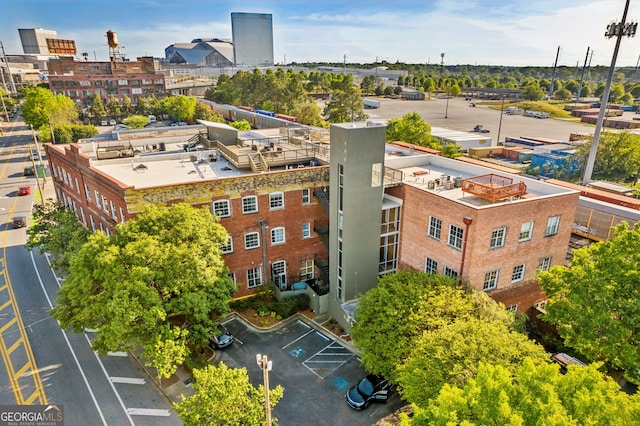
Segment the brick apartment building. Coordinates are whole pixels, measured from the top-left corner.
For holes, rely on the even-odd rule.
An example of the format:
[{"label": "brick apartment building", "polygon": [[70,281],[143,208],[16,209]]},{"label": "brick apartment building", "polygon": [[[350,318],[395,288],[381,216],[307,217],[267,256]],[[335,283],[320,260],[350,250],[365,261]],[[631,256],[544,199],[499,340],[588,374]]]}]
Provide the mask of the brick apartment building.
[{"label": "brick apartment building", "polygon": [[[232,237],[225,251],[225,260],[239,287],[238,296],[247,295],[269,280],[283,289],[300,280],[319,279],[329,284],[327,312],[349,329],[348,305],[359,295],[376,285],[378,277],[405,268],[451,275],[490,295],[513,310],[525,311],[545,298],[535,282],[536,270],[564,263],[579,196],[578,191],[460,161],[445,158],[400,144],[385,144],[385,126],[350,123],[331,127],[331,142],[311,140],[313,133],[302,128],[263,129],[244,132],[213,122],[198,126],[120,132],[117,141],[100,140],[70,145],[46,145],[58,200],[73,210],[90,229],[112,233],[115,225],[139,214],[147,203],[170,204],[183,201],[212,209]],[[199,140],[205,149],[187,153],[182,147]]]},{"label": "brick apartment building", "polygon": [[50,90],[55,94],[62,94],[72,99],[83,108],[90,105],[95,93],[99,94],[106,104],[112,94],[121,103],[125,94],[129,97],[133,105],[137,104],[138,98],[153,96],[160,98],[164,97],[166,92],[164,75],[156,71],[154,57],[141,57],[134,61],[117,60],[113,59],[109,62],[77,61],[72,57],[62,56],[48,61]]}]

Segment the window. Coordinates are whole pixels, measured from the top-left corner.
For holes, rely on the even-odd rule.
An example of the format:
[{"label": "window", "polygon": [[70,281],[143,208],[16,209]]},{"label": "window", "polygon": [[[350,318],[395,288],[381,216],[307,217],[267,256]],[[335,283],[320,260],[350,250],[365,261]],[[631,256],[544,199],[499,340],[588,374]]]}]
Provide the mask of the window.
[{"label": "window", "polygon": [[262,284],[261,267],[256,267],[258,268],[252,268],[247,270],[247,284],[248,288],[251,288],[259,286]]},{"label": "window", "polygon": [[518,311],[518,304],[512,304],[506,307],[506,309],[507,311],[514,312],[514,313]]},{"label": "window", "polygon": [[272,193],[269,195],[270,209],[271,210],[281,209],[284,208],[284,195],[281,191],[276,193]]},{"label": "window", "polygon": [[437,269],[438,265],[437,261],[434,260],[430,258],[426,258],[424,272],[428,273],[433,274],[437,273]]},{"label": "window", "polygon": [[496,288],[499,275],[499,270],[494,270],[496,271],[491,271],[486,273],[484,278],[483,289],[484,290],[489,290],[494,289]]},{"label": "window", "polygon": [[234,284],[237,284],[236,280],[236,276],[235,272],[231,272],[227,275],[230,277]]},{"label": "window", "polygon": [[227,244],[222,246],[221,248],[222,254],[226,254],[234,252],[233,251],[233,241],[231,236],[229,236],[227,243]]},{"label": "window", "polygon": [[533,224],[533,222],[526,222],[521,225],[521,228],[519,236],[519,242],[521,242],[531,240],[532,236]]},{"label": "window", "polygon": [[441,235],[442,222],[441,219],[431,216],[429,222],[428,236],[432,237],[440,241]]},{"label": "window", "polygon": [[97,207],[100,208],[101,208],[101,199],[98,191],[96,190],[94,190],[95,202]]},{"label": "window", "polygon": [[548,256],[549,257],[544,257],[539,259],[538,268],[539,270],[548,271],[551,265],[551,263],[552,257]]},{"label": "window", "polygon": [[117,212],[115,204],[113,201],[110,201],[111,215],[114,220],[117,220]]},{"label": "window", "polygon": [[310,204],[310,190],[308,189],[303,189],[302,192],[302,203],[303,205]]},{"label": "window", "polygon": [[120,221],[124,223],[125,222],[125,218],[124,211],[122,207],[119,207]]},{"label": "window", "polygon": [[307,238],[311,237],[310,223],[304,223],[302,226],[302,236],[303,238]]},{"label": "window", "polygon": [[259,236],[258,232],[251,232],[253,233],[249,233],[245,234],[245,249],[249,249],[258,248],[260,245]]},{"label": "window", "polygon": [[221,218],[224,217],[229,217],[230,215],[230,205],[229,200],[218,200],[213,202],[213,207],[214,215]]},{"label": "window", "polygon": [[242,198],[242,202],[243,214],[255,213],[258,212],[257,197],[255,196],[248,196]]},{"label": "window", "polygon": [[[86,198],[90,203],[91,199],[91,193],[87,184],[84,184]],[[55,171],[55,168],[54,169]]]},{"label": "window", "polygon": [[545,232],[545,236],[549,236],[557,234],[559,225],[560,216],[552,216],[548,218],[547,224]]},{"label": "window", "polygon": [[458,249],[462,248],[464,230],[462,228],[454,225],[450,225],[449,230],[449,235],[448,244]]},{"label": "window", "polygon": [[285,229],[282,227],[276,227],[271,230],[271,244],[277,244],[284,243],[285,241]]},{"label": "window", "polygon": [[524,277],[525,265],[521,264],[522,265],[518,265],[513,268],[512,279],[512,283],[522,281]]},{"label": "window", "polygon": [[307,281],[305,280],[313,279],[314,277],[314,261],[315,260],[311,259],[309,260],[305,260],[301,261],[300,266],[300,280]]},{"label": "window", "polygon": [[490,244],[490,248],[494,248],[503,247],[505,242],[506,228],[502,227],[503,228],[493,229]]},{"label": "window", "polygon": [[447,267],[445,267],[443,272],[445,276],[448,276],[453,278],[457,278],[458,276],[458,272],[451,268]]}]

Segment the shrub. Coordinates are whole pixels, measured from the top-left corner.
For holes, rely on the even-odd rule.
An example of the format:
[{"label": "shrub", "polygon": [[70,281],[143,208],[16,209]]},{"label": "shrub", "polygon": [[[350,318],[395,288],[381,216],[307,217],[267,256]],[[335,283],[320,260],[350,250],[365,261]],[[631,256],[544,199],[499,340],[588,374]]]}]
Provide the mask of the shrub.
[{"label": "shrub", "polygon": [[270,303],[269,305],[269,309],[275,312],[279,316],[283,318],[289,317],[294,314],[297,310],[298,303],[297,298],[283,298],[282,300]]}]

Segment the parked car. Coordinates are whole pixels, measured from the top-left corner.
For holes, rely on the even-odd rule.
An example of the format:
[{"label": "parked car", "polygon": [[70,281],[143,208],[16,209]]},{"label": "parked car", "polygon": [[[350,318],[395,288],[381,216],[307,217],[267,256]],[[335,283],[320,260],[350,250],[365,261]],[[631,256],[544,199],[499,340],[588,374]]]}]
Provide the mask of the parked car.
[{"label": "parked car", "polygon": [[582,361],[565,353],[557,353],[551,356],[553,361],[560,365],[560,370],[563,374],[566,373],[568,365],[577,365],[581,367],[585,367],[587,365]]},{"label": "parked car", "polygon": [[26,166],[25,168],[24,166],[23,175],[26,176],[31,176],[35,175],[35,172],[33,166]]},{"label": "parked car", "polygon": [[39,159],[39,155],[37,151],[33,150],[32,150],[30,154],[30,159],[35,161]]},{"label": "parked car", "polygon": [[101,122],[101,126],[107,126],[108,124],[106,120],[102,120]]},{"label": "parked car", "polygon": [[21,196],[29,195],[31,192],[31,187],[29,186],[20,186],[19,188],[18,195]]},{"label": "parked car", "polygon": [[217,331],[209,340],[209,346],[213,349],[224,349],[230,346],[235,340],[235,339],[227,329],[223,325],[219,325]]},{"label": "parked car", "polygon": [[117,124],[116,120],[112,119],[109,121],[109,125],[111,126],[115,126]]},{"label": "parked car", "polygon": [[370,374],[360,380],[358,384],[350,388],[346,394],[346,400],[349,406],[356,410],[362,410],[369,406],[372,402],[381,402],[385,403],[392,393],[393,385],[387,380],[378,376]]},{"label": "parked car", "polygon": [[122,124],[118,124],[115,126],[115,130],[126,130],[130,128],[126,125]]},{"label": "parked car", "polygon": [[489,133],[491,131],[489,130],[484,128],[483,125],[479,124],[477,125],[476,125],[472,131],[473,132],[485,133]]},{"label": "parked car", "polygon": [[25,216],[16,216],[12,218],[12,228],[17,229],[17,228],[21,228],[26,226],[26,220]]}]

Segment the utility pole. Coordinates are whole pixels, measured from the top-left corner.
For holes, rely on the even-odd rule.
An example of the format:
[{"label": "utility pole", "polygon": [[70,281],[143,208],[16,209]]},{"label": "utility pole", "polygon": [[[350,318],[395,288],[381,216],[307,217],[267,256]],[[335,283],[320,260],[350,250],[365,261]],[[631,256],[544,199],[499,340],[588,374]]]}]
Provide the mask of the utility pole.
[{"label": "utility pole", "polygon": [[626,18],[629,6],[630,0],[626,0],[624,11],[620,23],[612,23],[608,26],[604,37],[611,38],[616,37],[616,42],[601,103],[593,139],[584,172],[582,183],[585,187],[590,182],[592,175],[605,113],[606,108],[609,98],[611,85],[620,44],[623,36],[631,37],[635,35],[638,23],[626,23]]},{"label": "utility pole", "polygon": [[[7,59],[3,44],[0,40],[0,48],[2,51],[3,60],[5,64],[12,89],[12,93],[13,95],[17,95],[17,91],[12,76],[9,63]],[[5,83],[5,85],[5,91],[7,88]],[[4,84],[4,79],[3,82]]]},{"label": "utility pole", "polygon": [[262,369],[263,374],[263,378],[265,398],[265,406],[266,422],[267,426],[272,426],[271,411],[270,403],[269,386],[269,372],[272,368],[272,361],[268,361],[267,355],[256,354],[256,358],[258,366]]},{"label": "utility pole", "polygon": [[581,74],[581,76],[578,89],[576,95],[576,104],[579,102],[582,88],[585,71],[585,70],[587,66],[587,62],[589,57],[589,53],[590,47],[588,47],[587,50],[583,67]]},{"label": "utility pole", "polygon": [[551,82],[548,94],[549,98],[552,95],[554,87],[555,75],[559,56],[560,48],[560,46],[558,46],[555,60],[553,69],[552,71]]}]

